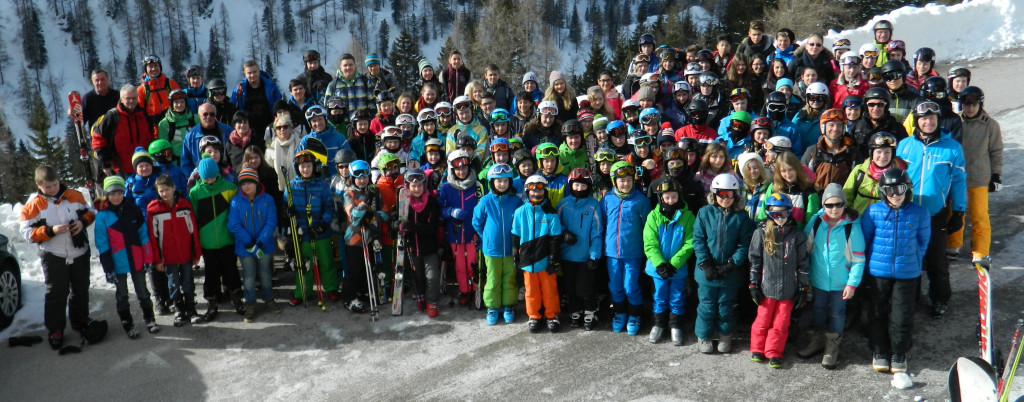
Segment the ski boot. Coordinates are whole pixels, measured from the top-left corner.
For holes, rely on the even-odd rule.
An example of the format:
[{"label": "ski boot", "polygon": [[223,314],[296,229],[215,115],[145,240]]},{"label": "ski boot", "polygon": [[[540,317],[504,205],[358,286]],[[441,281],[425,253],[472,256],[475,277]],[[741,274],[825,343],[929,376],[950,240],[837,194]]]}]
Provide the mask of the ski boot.
[{"label": "ski boot", "polygon": [[188,315],[187,308],[183,299],[179,298],[179,299],[175,301],[176,311],[173,323],[173,326],[177,327],[181,327],[185,325],[188,321]]},{"label": "ski boot", "polygon": [[187,316],[188,316],[192,324],[197,324],[202,323],[204,318],[203,316],[199,315],[196,309],[196,305],[194,295],[186,299]]},{"label": "ski boot", "polygon": [[628,316],[626,313],[615,314],[612,320],[612,328],[613,332],[618,333],[622,332],[625,327]]},{"label": "ski boot", "polygon": [[717,347],[717,352],[725,354],[730,353],[732,349],[732,342],[731,335],[720,335],[719,340]]},{"label": "ski boot", "polygon": [[172,314],[169,301],[165,299],[158,299],[155,304],[156,311],[159,315],[164,316]]},{"label": "ski boot", "polygon": [[427,306],[427,314],[429,318],[435,318],[439,315],[438,307],[436,303],[428,303]]},{"label": "ski boot", "polygon": [[576,328],[581,326],[583,322],[583,312],[581,311],[576,311],[571,313],[570,318],[571,318],[570,325],[571,327]]},{"label": "ski boot", "polygon": [[560,329],[560,323],[559,319],[557,317],[553,318],[547,319],[547,326],[550,332],[553,333],[557,333]]},{"label": "ski boot", "polygon": [[143,308],[143,313],[145,325],[149,333],[152,334],[159,333],[160,329],[159,325],[156,323],[153,308],[151,305],[149,308]]},{"label": "ski boot", "polygon": [[118,314],[121,320],[121,324],[126,333],[130,339],[136,339],[139,337],[139,333],[136,329],[133,323],[133,319],[129,310],[119,310]]},{"label": "ski boot", "polygon": [[499,313],[498,309],[489,308],[486,315],[486,324],[489,326],[493,326],[498,323],[498,319]]},{"label": "ski boot", "polygon": [[584,312],[584,321],[583,326],[586,331],[592,331],[596,327],[597,321],[596,311],[588,310]]},{"label": "ski boot", "polygon": [[207,301],[207,311],[203,314],[202,319],[203,322],[212,322],[216,317],[219,311],[216,299],[212,299]]},{"label": "ski boot", "polygon": [[49,344],[53,350],[57,350],[61,349],[63,342],[63,331],[54,331],[49,333],[48,340]]},{"label": "ski boot", "polygon": [[650,333],[649,338],[650,343],[656,343],[660,341],[663,335],[665,329],[668,323],[669,317],[669,312],[663,312],[661,313],[655,313],[653,319],[654,317],[654,325],[653,325]]},{"label": "ski boot", "polygon": [[515,318],[515,312],[514,307],[504,307],[504,311],[503,315],[504,321],[507,324],[511,324],[514,322]]},{"label": "ski boot", "polygon": [[675,315],[670,313],[669,318],[669,326],[671,329],[671,339],[674,346],[682,346],[685,338],[682,328],[682,324],[683,320],[682,316]]},{"label": "ski boot", "polygon": [[240,289],[231,293],[231,302],[236,312],[240,315],[244,315],[246,306],[242,299],[242,294]]},{"label": "ski boot", "polygon": [[641,321],[639,317],[635,316],[629,316],[628,321],[626,326],[627,328],[627,334],[630,336],[634,336],[638,334],[640,327]]},{"label": "ski boot", "polygon": [[244,307],[243,322],[250,323],[254,322],[255,313],[256,305],[255,303],[245,303]]},{"label": "ski boot", "polygon": [[535,333],[533,334],[539,333],[542,327],[539,319],[530,318],[528,322],[528,328],[530,333]]}]

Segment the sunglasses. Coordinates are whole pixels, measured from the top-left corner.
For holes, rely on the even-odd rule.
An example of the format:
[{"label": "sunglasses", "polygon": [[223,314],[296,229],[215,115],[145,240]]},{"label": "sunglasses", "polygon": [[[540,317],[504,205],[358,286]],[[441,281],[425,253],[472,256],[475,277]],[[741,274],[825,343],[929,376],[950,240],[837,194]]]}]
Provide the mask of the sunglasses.
[{"label": "sunglasses", "polygon": [[893,196],[897,196],[905,194],[909,189],[909,185],[905,184],[901,184],[897,185],[891,185],[879,187],[884,195],[892,197]]},{"label": "sunglasses", "polygon": [[371,171],[367,170],[363,169],[364,170],[359,170],[351,171],[350,174],[353,177],[357,177],[355,178],[362,177],[369,177]]},{"label": "sunglasses", "polygon": [[200,116],[205,117],[212,117],[216,116],[216,113],[201,113]]},{"label": "sunglasses", "polygon": [[421,183],[425,182],[426,178],[425,174],[415,173],[414,174],[410,174],[405,177],[405,182],[408,183]]},{"label": "sunglasses", "polygon": [[841,202],[837,203],[823,203],[823,207],[826,209],[840,209],[845,207],[845,203]]},{"label": "sunglasses", "polygon": [[530,183],[526,185],[526,189],[529,190],[545,190],[547,186],[543,183]]},{"label": "sunglasses", "polygon": [[788,208],[783,210],[771,210],[767,211],[767,215],[772,219],[775,220],[782,218],[788,218],[791,212]]},{"label": "sunglasses", "polygon": [[877,51],[865,51],[864,50],[863,55],[865,58],[871,57],[872,58],[877,58],[879,54],[879,52]]},{"label": "sunglasses", "polygon": [[339,170],[346,170],[349,168],[349,164],[337,164],[336,167]]},{"label": "sunglasses", "polygon": [[509,144],[503,143],[497,143],[490,146],[490,152],[494,153],[497,152],[505,152],[509,151]]},{"label": "sunglasses", "polygon": [[735,192],[732,190],[717,190],[715,193],[716,197],[723,199],[734,199],[735,197]]},{"label": "sunglasses", "polygon": [[813,95],[808,95],[808,101],[811,102],[818,102],[823,103],[827,102],[829,98],[828,95],[818,94],[811,94]]},{"label": "sunglasses", "polygon": [[863,104],[862,100],[857,99],[853,99],[851,100],[847,100],[843,102],[843,107],[846,108],[859,108],[863,106]]},{"label": "sunglasses", "polygon": [[932,113],[940,113],[940,107],[937,103],[929,101],[930,102],[923,102],[919,104],[915,107],[915,113],[919,114]]},{"label": "sunglasses", "polygon": [[459,158],[452,161],[451,160],[451,165],[453,168],[457,168],[465,166],[468,166],[470,162],[468,158]]},{"label": "sunglasses", "polygon": [[806,46],[811,47],[821,47],[824,45],[821,43],[807,43]]},{"label": "sunglasses", "polygon": [[887,104],[884,102],[871,102],[864,104],[869,108],[882,108],[886,107]]},{"label": "sunglasses", "polygon": [[557,115],[558,111],[557,108],[555,108],[549,107],[539,108],[539,112],[544,115],[549,115],[553,116]]},{"label": "sunglasses", "polygon": [[883,74],[883,79],[886,81],[893,81],[904,78],[903,74],[902,73],[894,72],[889,72],[891,73],[887,73]]},{"label": "sunglasses", "polygon": [[639,146],[645,146],[650,145],[653,141],[651,137],[647,136],[639,136],[634,139],[634,145]]},{"label": "sunglasses", "polygon": [[290,128],[289,126],[285,125],[277,125],[279,126],[274,126],[274,129],[277,130],[286,130]]},{"label": "sunglasses", "polygon": [[613,173],[614,176],[618,178],[630,177],[631,178],[635,176],[636,172],[635,167],[630,166],[628,167],[624,167],[620,168]]}]

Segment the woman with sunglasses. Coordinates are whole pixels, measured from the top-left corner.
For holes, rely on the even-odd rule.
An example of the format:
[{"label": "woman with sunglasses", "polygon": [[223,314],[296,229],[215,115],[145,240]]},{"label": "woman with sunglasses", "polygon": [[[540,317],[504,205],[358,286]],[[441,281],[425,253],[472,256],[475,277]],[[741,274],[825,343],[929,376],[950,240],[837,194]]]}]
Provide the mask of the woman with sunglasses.
[{"label": "woman with sunglasses", "polygon": [[832,81],[835,77],[835,73],[832,69],[831,62],[834,57],[832,52],[824,47],[823,39],[821,35],[815,33],[808,36],[803,46],[795,51],[793,61],[789,63],[791,70],[799,70],[805,67],[809,67],[816,70],[819,82],[828,83]]},{"label": "woman with sunglasses", "polygon": [[470,295],[474,292],[475,278],[473,267],[477,262],[477,252],[475,242],[478,234],[470,223],[482,190],[478,189],[477,174],[471,169],[471,158],[464,150],[456,150],[448,155],[449,169],[446,182],[441,185],[438,195],[442,216],[445,220],[445,239],[450,248],[455,261],[455,269],[459,290],[458,301],[460,305],[466,305],[471,299]]},{"label": "woman with sunglasses", "polygon": [[883,200],[869,206],[860,221],[867,249],[867,272],[871,275],[865,275],[866,287],[874,307],[873,321],[869,326],[873,350],[872,367],[876,372],[907,372],[907,355],[912,345],[914,318],[922,266],[932,231],[930,214],[927,209],[913,202],[913,184],[909,175],[903,169],[891,168],[884,172],[879,182]]},{"label": "woman with sunglasses", "polygon": [[643,193],[634,190],[636,168],[628,162],[620,161],[612,165],[611,174],[613,181],[613,190],[602,199],[603,220],[606,225],[604,229],[604,254],[607,258],[610,291],[614,314],[612,325],[613,332],[619,333],[626,329],[628,335],[635,336],[639,333],[643,303],[643,296],[639,282],[639,277],[643,270],[643,263],[645,256],[643,250],[643,225],[651,210],[650,202]]},{"label": "woman with sunglasses", "polygon": [[[349,218],[348,223],[344,230],[345,252],[348,262],[344,266],[345,273],[342,277],[341,300],[346,303],[346,308],[354,313],[365,312],[364,301],[373,296],[369,287],[366,270],[369,265],[373,271],[370,276],[376,281],[376,274],[380,268],[371,255],[366,257],[372,251],[367,249],[371,246],[378,251],[383,248],[380,242],[381,231],[389,216],[383,209],[380,193],[376,186],[371,183],[369,164],[361,159],[349,163],[349,176],[344,197],[344,211]],[[374,293],[380,289],[381,284],[374,282]]]},{"label": "woman with sunglasses", "polygon": [[805,227],[805,233],[813,247],[810,251],[810,280],[813,294],[813,315],[811,328],[807,336],[808,344],[796,353],[802,358],[808,358],[824,350],[821,365],[827,369],[834,369],[838,362],[838,355],[846,323],[846,302],[851,300],[861,282],[864,266],[865,244],[858,213],[848,205],[846,197],[840,185],[833,182],[826,187],[823,197],[823,208],[812,219],[811,224]]},{"label": "woman with sunglasses", "polygon": [[707,204],[698,211],[693,230],[693,244],[697,267],[694,271],[694,278],[698,286],[698,297],[697,316],[695,324],[695,334],[698,339],[697,348],[702,353],[713,353],[714,347],[712,340],[717,331],[719,338],[719,346],[724,354],[731,349],[731,337],[735,330],[737,315],[735,308],[741,285],[748,274],[741,267],[746,266],[750,242],[755,226],[744,211],[740,196],[739,182],[730,174],[723,174],[716,177],[707,196]]},{"label": "woman with sunglasses", "polygon": [[410,198],[408,206],[407,221],[399,223],[398,236],[402,236],[412,272],[415,292],[414,299],[420,311],[425,311],[430,319],[438,316],[438,300],[440,296],[440,278],[438,258],[439,240],[437,235],[441,221],[441,214],[438,201],[427,188],[427,176],[421,169],[413,168],[405,172],[404,179]]},{"label": "woman with sunglasses", "polygon": [[790,217],[798,226],[802,230],[809,218],[815,214],[820,207],[820,198],[814,187],[813,182],[808,176],[806,169],[791,152],[782,152],[774,162],[773,173],[773,183],[765,190],[766,194],[760,201],[756,220],[764,220],[767,216],[766,201],[771,193],[779,193],[788,197],[792,206]]},{"label": "woman with sunglasses", "polygon": [[864,213],[868,206],[880,200],[881,196],[878,186],[883,172],[891,168],[907,169],[906,161],[894,155],[898,141],[895,136],[888,132],[882,131],[872,135],[868,145],[869,152],[868,159],[853,168],[844,185],[844,190],[849,205],[860,214]]},{"label": "woman with sunglasses", "polygon": [[756,318],[751,328],[751,360],[757,363],[768,361],[769,368],[778,369],[783,368],[783,356],[789,329],[792,311],[813,301],[808,275],[809,259],[806,236],[791,217],[794,205],[786,194],[772,193],[765,200],[766,217],[755,231],[751,239],[749,254],[750,262],[750,293],[754,302],[758,305]]}]

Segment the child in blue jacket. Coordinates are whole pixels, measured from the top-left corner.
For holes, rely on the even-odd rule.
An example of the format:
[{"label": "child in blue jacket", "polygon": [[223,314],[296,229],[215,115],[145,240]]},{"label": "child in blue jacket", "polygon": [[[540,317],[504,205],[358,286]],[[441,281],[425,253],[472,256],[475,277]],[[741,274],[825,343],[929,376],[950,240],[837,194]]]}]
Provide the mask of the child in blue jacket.
[{"label": "child in blue jacket", "polygon": [[273,254],[276,246],[274,235],[277,224],[276,208],[273,198],[265,192],[259,180],[257,171],[247,167],[238,174],[240,192],[231,200],[228,218],[228,229],[235,237],[235,252],[241,263],[243,274],[243,294],[245,302],[244,322],[251,323],[255,316],[256,295],[255,286],[256,277],[259,275],[261,295],[265,302],[267,310],[278,315],[282,310],[274,300],[272,289],[272,276]]},{"label": "child in blue jacket", "polygon": [[680,197],[682,187],[673,179],[667,179],[654,190],[660,194],[658,208],[649,213],[644,229],[644,250],[648,260],[644,272],[651,277],[654,283],[653,304],[654,322],[649,339],[651,343],[656,343],[661,339],[666,326],[671,326],[673,335],[673,342],[682,343],[682,316],[685,312],[684,308],[686,296],[685,287],[688,274],[686,263],[693,254],[693,229],[695,217]]},{"label": "child in blue jacket", "polygon": [[488,309],[486,321],[490,325],[496,325],[500,307],[505,323],[513,323],[515,316],[514,309],[518,295],[517,291],[511,232],[514,212],[524,203],[517,195],[511,185],[512,177],[512,168],[506,164],[494,164],[488,172],[489,185],[491,192],[481,198],[473,213],[472,224],[476,232],[480,234],[481,250],[487,270],[486,277],[489,278],[483,290],[483,302]]},{"label": "child in blue jacket", "polygon": [[588,332],[595,327],[598,302],[596,287],[596,271],[602,251],[602,228],[600,204],[593,196],[593,181],[590,172],[584,168],[578,168],[569,173],[566,196],[557,204],[557,210],[563,226],[564,241],[560,254],[560,264],[564,274],[565,291],[571,316],[571,327],[583,326]]},{"label": "child in blue jacket", "polygon": [[[322,290],[331,301],[337,301],[341,296],[337,293],[339,276],[333,263],[333,253],[330,236],[331,232],[330,225],[334,218],[333,192],[321,173],[323,166],[313,153],[307,150],[296,152],[294,160],[297,177],[290,182],[285,194],[286,201],[290,196],[294,205],[285,208],[286,216],[294,216],[300,236],[300,255],[309,261],[310,266],[304,273],[305,290],[299,284],[300,277],[296,275],[296,286],[294,296],[290,301],[290,305],[299,305],[314,288],[314,279],[313,258],[315,258]],[[316,256],[312,253],[315,242]],[[304,262],[297,262],[301,267]]]},{"label": "child in blue jacket", "polygon": [[539,175],[529,176],[525,184],[529,202],[519,207],[514,213],[511,233],[513,255],[517,268],[524,270],[524,283],[526,290],[526,309],[529,316],[528,328],[532,334],[541,331],[541,308],[543,308],[549,331],[555,334],[560,328],[559,314],[560,305],[557,287],[558,256],[562,235],[561,222],[555,210],[548,199],[547,179]]},{"label": "child in blue jacket", "polygon": [[465,305],[470,301],[470,295],[475,291],[470,281],[473,277],[473,268],[477,263],[477,250],[475,245],[477,233],[469,221],[474,215],[474,210],[482,193],[482,188],[477,181],[477,176],[470,167],[471,158],[465,151],[457,150],[449,154],[450,173],[438,192],[438,199],[441,209],[441,215],[445,222],[445,240],[450,245],[455,267],[456,276],[459,286],[458,304]]},{"label": "child in blue jacket", "polygon": [[838,355],[846,320],[846,301],[853,298],[856,288],[860,285],[864,266],[864,239],[857,211],[846,204],[847,200],[842,187],[836,183],[829,183],[823,192],[823,208],[812,218],[804,230],[811,245],[810,262],[810,278],[813,294],[813,320],[807,346],[797,352],[800,357],[807,358],[824,350],[822,366],[828,369],[834,369],[838,361]]},{"label": "child in blue jacket", "polygon": [[145,273],[152,268],[152,256],[149,252],[148,226],[141,210],[133,203],[125,201],[125,181],[118,176],[109,176],[104,180],[103,187],[106,197],[100,199],[95,203],[98,210],[94,227],[94,235],[96,247],[100,255],[100,261],[108,283],[115,285],[115,298],[117,311],[123,327],[130,339],[138,339],[139,333],[134,325],[128,300],[127,277],[131,276],[137,298],[142,309],[147,330],[151,333],[157,333],[160,329],[155,320],[153,305],[146,283]]},{"label": "child in blue jacket", "polygon": [[[136,172],[129,176],[125,181],[126,190],[124,194],[126,200],[136,205],[145,218],[147,209],[150,202],[159,198],[156,189],[156,179],[162,174],[161,169],[156,166],[154,159],[143,147],[137,147],[132,157],[132,164]],[[153,294],[156,300],[155,307],[159,315],[171,315],[170,307],[172,303],[170,298],[167,277],[163,272],[148,271],[148,276],[154,287]]]},{"label": "child in blue jacket", "polygon": [[640,191],[634,191],[636,168],[627,161],[618,161],[611,167],[614,189],[602,199],[602,213],[605,224],[604,254],[607,258],[610,291],[615,313],[612,324],[613,332],[621,332],[625,328],[629,335],[636,335],[639,331],[643,297],[638,281],[643,269],[644,258],[643,245],[643,227],[651,208],[649,200]]}]

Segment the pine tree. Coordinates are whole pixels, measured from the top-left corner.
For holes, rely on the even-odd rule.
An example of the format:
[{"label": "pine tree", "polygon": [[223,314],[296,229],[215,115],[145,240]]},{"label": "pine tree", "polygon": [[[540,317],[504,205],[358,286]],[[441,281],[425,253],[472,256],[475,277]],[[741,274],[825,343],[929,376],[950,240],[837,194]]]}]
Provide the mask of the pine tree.
[{"label": "pine tree", "polygon": [[47,161],[53,164],[56,159],[62,159],[59,154],[54,154],[57,146],[49,135],[50,124],[49,119],[49,114],[47,111],[43,100],[39,93],[33,93],[29,101],[31,105],[29,112],[28,126],[32,133],[30,137],[32,144],[31,151],[34,155],[33,160],[34,164],[40,161]]},{"label": "pine tree", "polygon": [[282,0],[283,27],[282,32],[283,38],[287,46],[287,51],[290,52],[296,41],[296,28],[294,18],[292,14],[291,4],[291,0]]},{"label": "pine tree", "polygon": [[418,61],[423,57],[419,52],[419,47],[413,37],[406,29],[402,29],[392,48],[390,64],[392,73],[394,74],[395,86],[401,90],[411,89],[419,75],[418,72]]},{"label": "pine tree", "polygon": [[386,20],[382,20],[380,26],[378,36],[377,51],[377,55],[382,61],[382,62],[388,59],[388,50],[390,43],[389,30],[389,26]]},{"label": "pine tree", "polygon": [[220,78],[222,79],[226,78],[226,69],[223,51],[220,46],[218,33],[215,27],[211,27],[208,52],[209,58],[206,71],[206,79]]},{"label": "pine tree", "polygon": [[611,48],[615,48],[618,42],[619,22],[620,15],[617,11],[613,0],[605,0],[605,8],[607,12],[605,19],[607,22],[607,27],[606,31],[607,35],[602,35],[605,39],[605,45]]},{"label": "pine tree", "polygon": [[569,40],[575,47],[575,51],[579,51],[579,45],[582,39],[582,28],[579,14],[577,9],[574,5],[569,27]]},{"label": "pine tree", "polygon": [[266,54],[272,55],[275,60],[278,59],[280,52],[280,36],[279,31],[276,25],[275,14],[268,1],[268,5],[264,8],[264,12],[261,21],[261,27],[263,31],[265,39],[263,43],[267,50]]},{"label": "pine tree", "polygon": [[430,31],[428,27],[428,21],[424,13],[421,17],[419,27],[420,25],[421,32],[420,36],[416,39],[419,39],[422,45],[426,45],[430,41],[431,37]]},{"label": "pine tree", "polygon": [[271,55],[268,52],[265,56],[264,65],[264,71],[270,76],[273,81],[276,77],[275,69],[272,63]]},{"label": "pine tree", "polygon": [[574,86],[577,94],[581,94],[585,93],[586,89],[596,84],[598,80],[600,72],[608,68],[605,54],[599,38],[592,42],[584,72],[579,78],[580,84]]},{"label": "pine tree", "polygon": [[71,119],[67,119],[62,145],[65,152],[63,158],[67,161],[66,165],[68,172],[59,172],[62,182],[66,182],[77,186],[81,186],[85,184],[85,166],[79,157],[79,148],[77,134],[74,123]]},{"label": "pine tree", "polygon": [[22,46],[25,60],[29,69],[36,70],[37,78],[40,70],[46,67],[48,59],[43,32],[37,9],[34,4],[30,4],[22,14]]},{"label": "pine tree", "polygon": [[137,84],[139,83],[139,77],[138,66],[136,63],[136,57],[134,49],[130,47],[125,59],[124,63],[125,79],[126,83]]},{"label": "pine tree", "polygon": [[[10,61],[10,55],[7,53],[5,41],[0,40],[0,85],[5,84],[4,72],[5,68]],[[0,24],[0,31],[6,32],[2,24]]]},{"label": "pine tree", "polygon": [[457,49],[455,42],[452,35],[449,35],[446,39],[439,52],[438,57],[438,68],[442,68],[448,64],[448,57],[451,53],[453,51]]},{"label": "pine tree", "polygon": [[403,17],[407,9],[407,5],[405,1],[401,0],[391,0],[392,19],[396,25],[400,24],[403,20]]},{"label": "pine tree", "polygon": [[221,54],[223,55],[223,64],[226,66],[231,64],[231,46],[233,38],[230,33],[231,30],[230,25],[230,18],[226,6],[226,2],[222,2],[219,10],[220,22],[216,24],[220,29]]}]

